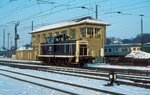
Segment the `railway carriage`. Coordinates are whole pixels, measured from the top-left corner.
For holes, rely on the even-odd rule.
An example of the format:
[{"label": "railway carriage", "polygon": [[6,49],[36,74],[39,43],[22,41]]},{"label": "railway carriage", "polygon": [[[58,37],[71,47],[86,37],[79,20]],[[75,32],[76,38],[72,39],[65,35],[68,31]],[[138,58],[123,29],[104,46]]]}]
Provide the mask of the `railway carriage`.
[{"label": "railway carriage", "polygon": [[88,41],[80,40],[68,40],[69,37],[64,34],[54,37],[50,37],[46,42],[47,43],[41,43],[40,46],[40,55],[37,56],[39,60],[44,61],[42,62],[46,64],[57,65],[62,65],[73,66],[71,65],[81,66],[89,62],[93,62],[92,61],[94,58],[93,57],[89,55]]}]

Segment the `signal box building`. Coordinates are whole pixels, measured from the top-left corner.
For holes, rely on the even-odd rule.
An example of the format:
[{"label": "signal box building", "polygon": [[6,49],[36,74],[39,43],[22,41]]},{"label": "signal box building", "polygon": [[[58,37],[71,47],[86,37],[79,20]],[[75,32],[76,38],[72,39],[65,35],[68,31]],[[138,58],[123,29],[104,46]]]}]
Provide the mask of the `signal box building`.
[{"label": "signal box building", "polygon": [[34,55],[33,59],[35,60],[37,55],[41,54],[40,53],[40,44],[46,42],[48,37],[56,36],[61,34],[65,34],[70,37],[68,38],[71,40],[87,40],[89,44],[89,54],[93,56],[98,57],[104,56],[104,47],[106,36],[106,26],[111,25],[107,23],[90,17],[83,17],[85,18],[81,18],[68,21],[58,23],[42,27],[30,32],[30,33],[32,37],[33,57]]}]

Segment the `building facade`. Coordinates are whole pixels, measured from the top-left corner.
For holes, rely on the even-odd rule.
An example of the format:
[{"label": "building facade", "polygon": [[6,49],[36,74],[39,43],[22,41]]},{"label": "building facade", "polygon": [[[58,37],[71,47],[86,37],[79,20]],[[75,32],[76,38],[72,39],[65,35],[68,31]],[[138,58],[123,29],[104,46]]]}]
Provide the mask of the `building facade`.
[{"label": "building facade", "polygon": [[20,59],[21,61],[21,59],[26,60],[33,60],[34,58],[34,54],[33,56],[34,53],[32,48],[21,47],[21,49],[20,47],[17,51],[16,49],[16,59]]},{"label": "building facade", "polygon": [[34,56],[33,59],[35,60],[37,55],[41,54],[40,53],[40,44],[46,42],[46,39],[47,41],[49,37],[56,36],[60,34],[65,34],[70,37],[68,38],[71,40],[87,40],[89,44],[89,54],[93,56],[98,57],[104,56],[104,45],[106,37],[106,26],[111,25],[109,24],[96,19],[89,17],[83,17],[85,18],[81,18],[68,21],[64,22],[62,22],[46,26],[42,27],[30,32],[32,38],[33,56]]}]

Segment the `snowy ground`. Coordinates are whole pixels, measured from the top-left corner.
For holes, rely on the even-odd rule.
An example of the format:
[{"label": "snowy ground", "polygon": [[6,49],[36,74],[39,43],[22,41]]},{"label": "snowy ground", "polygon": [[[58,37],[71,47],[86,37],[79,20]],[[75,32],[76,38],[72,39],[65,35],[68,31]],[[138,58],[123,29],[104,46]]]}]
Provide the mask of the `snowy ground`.
[{"label": "snowy ground", "polygon": [[85,66],[90,67],[104,68],[109,68],[118,69],[129,70],[127,69],[134,70],[142,70],[140,71],[144,70],[143,71],[145,70],[150,71],[150,66],[146,67],[136,66],[121,66],[117,65],[119,66],[115,65],[111,65],[103,63],[97,63],[93,64],[88,64]]},{"label": "snowy ground", "polygon": [[60,92],[58,92],[54,90],[44,88],[37,86],[27,83],[26,83],[16,80],[6,77],[0,75],[0,95],[66,95]]},{"label": "snowy ground", "polygon": [[[150,89],[148,89],[137,87],[122,85],[115,85],[112,87],[103,86],[107,83],[106,81],[98,80],[91,79],[78,77],[65,75],[52,73],[45,72],[39,71],[30,70],[20,69],[12,68],[10,67],[0,66],[0,69],[10,70],[14,71],[21,72],[29,74],[36,75],[46,78],[53,79],[53,80],[57,80],[70,83],[77,83],[75,84],[91,87],[106,90],[117,92],[129,95],[150,95]],[[2,76],[0,76],[0,95],[62,95],[64,94],[53,90],[43,88],[38,86],[32,85],[28,83],[22,82],[12,79]],[[89,94],[84,91],[78,94],[89,95]],[[99,93],[94,93],[95,95],[97,94],[102,95]],[[67,89],[67,87],[64,88]],[[73,89],[76,90],[78,89]],[[54,86],[55,88],[55,85]]]}]

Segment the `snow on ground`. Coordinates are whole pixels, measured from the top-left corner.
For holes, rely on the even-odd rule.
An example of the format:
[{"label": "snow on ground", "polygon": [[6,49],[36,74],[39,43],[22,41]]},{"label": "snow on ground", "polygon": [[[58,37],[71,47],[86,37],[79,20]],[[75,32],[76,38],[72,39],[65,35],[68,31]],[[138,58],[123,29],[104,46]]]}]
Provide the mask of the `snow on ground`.
[{"label": "snow on ground", "polygon": [[[63,81],[64,82],[75,83],[79,85],[87,86],[100,89],[106,90],[113,91],[129,95],[150,95],[150,89],[148,89],[137,87],[122,85],[115,85],[112,87],[103,86],[108,83],[106,81],[98,80],[91,79],[78,77],[65,75],[53,73],[44,72],[40,71],[29,70],[23,69],[18,69],[4,66],[0,66],[0,69],[5,69],[20,72],[27,73],[29,74],[36,75],[47,78],[55,80]],[[6,91],[4,90],[10,90],[8,91],[13,93],[11,95],[51,95],[50,92],[44,89],[40,88],[36,86],[34,87],[26,83],[20,83],[18,81],[7,78],[5,79],[1,76],[0,75],[0,79],[4,79],[5,80],[0,80],[0,90],[4,89],[3,93],[1,94],[0,95],[9,95],[11,94],[2,94]],[[22,92],[27,93],[31,93],[29,94],[16,94],[19,93],[24,93]],[[13,86],[7,86],[10,82],[12,85]],[[58,94],[54,92],[53,94],[55,95]],[[29,88],[32,87],[33,91],[34,92]],[[41,94],[36,93],[36,92],[43,93]],[[13,90],[15,89],[16,91],[14,92]],[[65,87],[66,89],[68,88],[66,87]],[[85,95],[89,94],[85,92],[87,94]],[[33,92],[35,94],[32,94]],[[96,93],[94,94],[99,94],[97,93]],[[16,82],[17,82],[19,83],[15,83]],[[11,88],[12,88],[14,89],[10,89]],[[54,84],[53,86],[55,86]],[[19,91],[18,89],[19,87]],[[62,95],[61,93],[60,95]],[[15,84],[12,84],[13,83]],[[36,91],[37,90],[39,91]]]},{"label": "snow on ground", "polygon": [[27,83],[23,82],[13,79],[6,77],[0,75],[0,95],[65,95],[64,93],[58,92],[57,91],[44,88],[37,86]]},{"label": "snow on ground", "polygon": [[18,62],[22,62],[26,63],[24,62],[31,63],[37,63],[37,64],[42,62],[40,61],[28,60],[20,60],[9,58],[0,58],[0,61],[9,61]]},{"label": "snow on ground", "polygon": [[126,56],[127,57],[137,58],[142,59],[149,59],[150,57],[150,53],[145,52],[141,51],[133,51]]},{"label": "snow on ground", "polygon": [[100,63],[95,63],[97,64],[87,64],[87,67],[91,67],[102,68],[108,68],[117,69],[130,70],[128,69],[133,70],[138,70],[145,71],[147,71],[145,70],[150,71],[150,67],[146,67],[136,66],[122,66],[112,65]]}]

